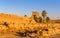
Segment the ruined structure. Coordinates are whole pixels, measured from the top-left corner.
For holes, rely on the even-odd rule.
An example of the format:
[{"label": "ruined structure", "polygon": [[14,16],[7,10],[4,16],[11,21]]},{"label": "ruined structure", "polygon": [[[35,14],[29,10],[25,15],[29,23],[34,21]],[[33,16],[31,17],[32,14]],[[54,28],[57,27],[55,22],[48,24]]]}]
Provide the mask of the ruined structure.
[{"label": "ruined structure", "polygon": [[35,11],[36,12],[32,12],[32,16],[33,20],[35,15],[38,19],[40,17],[39,12]]}]

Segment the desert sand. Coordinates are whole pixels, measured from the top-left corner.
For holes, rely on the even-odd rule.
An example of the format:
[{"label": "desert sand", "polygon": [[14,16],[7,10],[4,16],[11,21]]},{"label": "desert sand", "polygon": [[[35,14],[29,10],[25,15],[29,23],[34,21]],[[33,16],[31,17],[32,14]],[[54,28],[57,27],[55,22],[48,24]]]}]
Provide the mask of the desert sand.
[{"label": "desert sand", "polygon": [[8,14],[0,14],[0,38],[55,38],[60,37],[60,23],[37,23],[34,21],[35,20],[27,16],[23,17],[25,16],[20,16]]}]

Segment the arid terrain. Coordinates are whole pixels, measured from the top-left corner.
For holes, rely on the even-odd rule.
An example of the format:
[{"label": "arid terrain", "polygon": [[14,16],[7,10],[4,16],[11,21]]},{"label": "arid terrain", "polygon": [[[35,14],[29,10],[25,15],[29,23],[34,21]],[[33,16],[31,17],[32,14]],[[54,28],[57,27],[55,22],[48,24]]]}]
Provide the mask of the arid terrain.
[{"label": "arid terrain", "polygon": [[0,38],[60,38],[60,23],[53,23],[55,22],[47,23],[35,23],[37,22],[33,21],[35,20],[27,16],[20,16],[8,14],[0,14]]}]

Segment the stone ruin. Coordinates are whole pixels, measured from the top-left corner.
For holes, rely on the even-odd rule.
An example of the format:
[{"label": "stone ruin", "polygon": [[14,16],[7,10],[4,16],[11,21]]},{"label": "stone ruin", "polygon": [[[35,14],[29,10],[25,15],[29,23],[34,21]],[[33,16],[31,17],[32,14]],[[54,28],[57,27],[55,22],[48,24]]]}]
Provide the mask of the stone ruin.
[{"label": "stone ruin", "polygon": [[32,12],[32,16],[33,20],[35,15],[38,19],[40,17],[39,12],[35,11],[36,12]]}]

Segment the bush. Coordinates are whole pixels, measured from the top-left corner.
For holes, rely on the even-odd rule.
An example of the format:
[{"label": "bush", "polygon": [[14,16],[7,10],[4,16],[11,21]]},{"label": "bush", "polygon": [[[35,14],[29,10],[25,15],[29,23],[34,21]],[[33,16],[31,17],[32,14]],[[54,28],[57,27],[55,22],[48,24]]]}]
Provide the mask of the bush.
[{"label": "bush", "polygon": [[47,24],[48,23],[50,22],[50,18],[48,16],[46,19]]},{"label": "bush", "polygon": [[27,15],[24,15],[25,18]]},{"label": "bush", "polygon": [[34,15],[34,19],[37,23],[38,22],[38,18]]},{"label": "bush", "polygon": [[6,23],[5,21],[3,25],[6,25],[4,26],[8,27],[7,21]]},{"label": "bush", "polygon": [[37,23],[41,23],[42,22],[42,18],[41,17],[37,18],[34,14],[34,19]]},{"label": "bush", "polygon": [[42,18],[40,16],[39,18],[39,23],[43,22],[42,21]]}]

